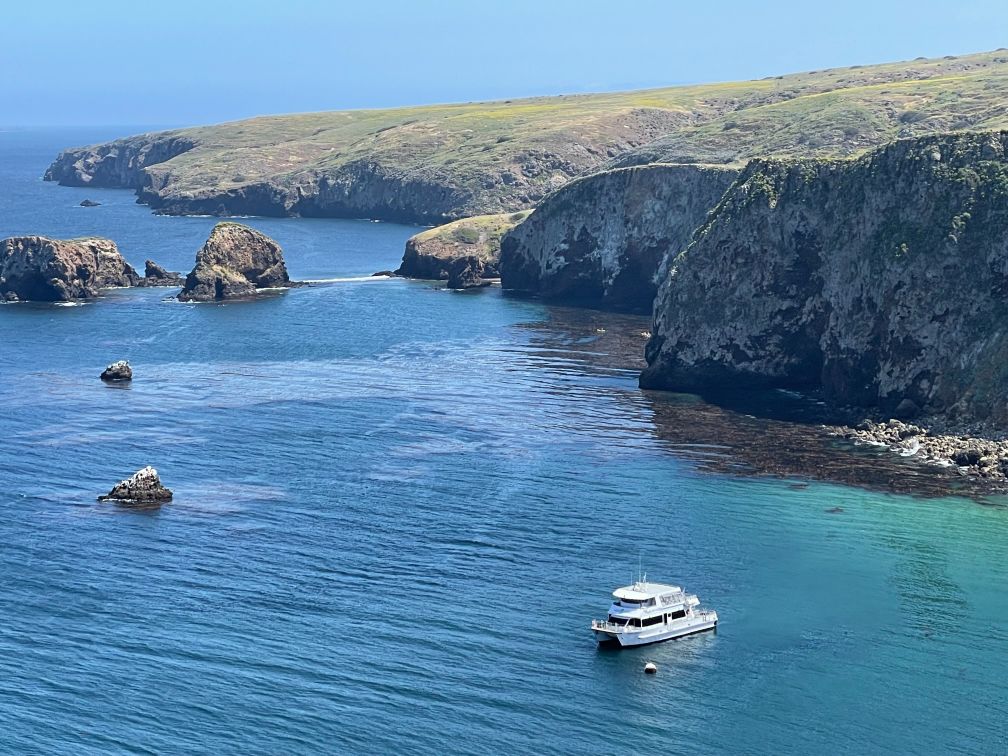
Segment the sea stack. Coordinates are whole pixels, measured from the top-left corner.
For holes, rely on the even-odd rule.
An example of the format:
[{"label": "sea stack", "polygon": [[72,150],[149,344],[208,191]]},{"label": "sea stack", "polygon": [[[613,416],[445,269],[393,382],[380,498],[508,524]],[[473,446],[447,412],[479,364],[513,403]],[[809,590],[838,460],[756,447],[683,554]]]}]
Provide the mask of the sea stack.
[{"label": "sea stack", "polygon": [[156,287],[179,286],[183,285],[185,279],[180,273],[169,271],[162,266],[149,259],[145,261],[145,272],[144,277],[139,283],[140,286],[149,287]]},{"label": "sea stack", "polygon": [[103,288],[134,286],[140,281],[139,275],[124,259],[113,241],[102,238],[86,238],[70,240],[57,240],[39,236],[10,237],[0,242],[0,300],[60,302],[97,297]]},{"label": "sea stack", "polygon": [[233,222],[221,222],[215,226],[206,242],[197,254],[195,267],[187,276],[182,290],[178,296],[179,301],[219,301],[254,296],[259,289],[289,287],[297,284],[290,280],[280,244],[255,229]]},{"label": "sea stack", "polygon": [[121,481],[114,486],[108,494],[98,497],[98,501],[115,501],[124,503],[143,504],[156,504],[172,500],[172,490],[167,489],[162,483],[155,468],[146,466],[127,479]]}]

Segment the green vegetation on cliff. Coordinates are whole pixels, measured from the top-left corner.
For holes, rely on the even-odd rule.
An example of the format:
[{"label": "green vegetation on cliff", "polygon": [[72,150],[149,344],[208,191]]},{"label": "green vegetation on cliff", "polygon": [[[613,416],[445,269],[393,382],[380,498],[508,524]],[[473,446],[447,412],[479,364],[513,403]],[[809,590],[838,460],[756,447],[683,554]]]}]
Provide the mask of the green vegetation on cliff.
[{"label": "green vegetation on cliff", "polygon": [[687,86],[632,92],[538,98],[507,101],[263,117],[219,125],[142,135],[61,154],[46,175],[65,184],[132,187],[154,208],[167,213],[247,213],[271,215],[365,216],[427,222],[528,208],[569,180],[612,163],[671,162],[733,163],[757,156],[851,156],[899,137],[952,130],[1008,127],[1008,51],[820,71],[742,82]]},{"label": "green vegetation on cliff", "polygon": [[668,260],[655,304],[653,336],[647,348],[648,367],[640,379],[643,387],[691,391],[756,387],[816,388],[835,403],[879,407],[888,412],[940,414],[951,420],[990,422],[1003,429],[1008,421],[1008,297],[1008,131],[931,136],[898,141],[853,160],[754,160],[747,166],[682,252]]},{"label": "green vegetation on cliff", "polygon": [[485,279],[498,277],[502,236],[529,216],[532,211],[519,211],[513,213],[477,216],[457,221],[424,231],[411,237],[407,242],[402,264],[395,274],[406,277],[433,280],[447,280],[451,288],[467,288],[479,284]]}]

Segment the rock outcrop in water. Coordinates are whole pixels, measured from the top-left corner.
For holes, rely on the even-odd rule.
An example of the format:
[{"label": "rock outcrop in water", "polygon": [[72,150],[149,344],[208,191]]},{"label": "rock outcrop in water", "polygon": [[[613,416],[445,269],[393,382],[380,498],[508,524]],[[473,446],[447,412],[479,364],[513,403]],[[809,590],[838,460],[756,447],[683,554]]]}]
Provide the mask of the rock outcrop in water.
[{"label": "rock outcrop in water", "polygon": [[515,213],[473,217],[461,220],[419,233],[407,241],[402,263],[393,275],[428,280],[445,280],[449,288],[459,289],[477,287],[499,277],[500,242],[503,234],[528,217],[529,211]]},{"label": "rock outcrop in water", "polygon": [[924,414],[1008,424],[1008,131],[903,140],[852,161],[754,161],[744,171],[684,252],[670,262],[655,305],[653,335],[645,352],[649,365],[640,377],[642,387],[692,391],[774,386],[820,389],[828,400],[892,411],[908,400]]},{"label": "rock outcrop in water", "polygon": [[179,273],[166,270],[165,268],[153,261],[149,259],[145,261],[145,273],[138,285],[146,287],[169,287],[182,286],[185,280],[183,276]]},{"label": "rock outcrop in water", "polygon": [[173,492],[163,485],[156,470],[150,466],[146,466],[127,479],[121,481],[114,486],[109,493],[98,497],[98,501],[114,501],[129,504],[152,505],[170,501],[173,497]]},{"label": "rock outcrop in water", "polygon": [[658,267],[668,254],[680,252],[739,172],[732,168],[686,165],[654,165],[603,172],[574,181],[545,199],[531,216],[503,237],[500,267],[503,287],[541,296],[552,300],[627,311],[650,312],[657,288]]},{"label": "rock outcrop in water", "polygon": [[88,199],[83,199],[79,204],[80,207],[89,208],[97,207],[101,205],[101,203]]},{"label": "rock outcrop in water", "polygon": [[62,302],[96,297],[104,288],[134,286],[141,278],[121,255],[115,243],[108,239],[86,238],[71,240],[57,240],[38,236],[11,237],[0,241],[0,300]]},{"label": "rock outcrop in water", "polygon": [[129,382],[132,378],[132,370],[128,362],[124,360],[119,360],[107,366],[100,376],[100,380],[108,382]]},{"label": "rock outcrop in water", "polygon": [[274,240],[254,229],[234,222],[221,222],[215,226],[206,242],[197,254],[195,267],[186,277],[183,289],[178,296],[179,301],[216,301],[254,296],[260,290],[266,288],[284,288],[297,285],[290,280],[280,246]]},{"label": "rock outcrop in water", "polygon": [[945,466],[953,465],[962,474],[985,480],[998,487],[1003,487],[1008,480],[1008,441],[1004,438],[983,438],[937,432],[928,428],[891,419],[883,422],[866,420],[853,427],[846,426],[828,427],[828,432],[856,443],[874,446],[883,446],[902,457]]}]

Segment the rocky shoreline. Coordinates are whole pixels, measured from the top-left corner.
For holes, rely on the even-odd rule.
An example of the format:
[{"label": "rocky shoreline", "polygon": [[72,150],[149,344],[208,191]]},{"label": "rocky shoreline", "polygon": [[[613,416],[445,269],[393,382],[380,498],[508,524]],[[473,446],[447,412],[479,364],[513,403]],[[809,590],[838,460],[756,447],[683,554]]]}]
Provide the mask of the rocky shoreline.
[{"label": "rocky shoreline", "polygon": [[931,465],[955,469],[958,473],[988,484],[992,491],[1008,491],[1008,434],[995,431],[986,431],[979,426],[959,428],[959,433],[941,418],[916,424],[893,419],[879,421],[865,420],[854,426],[823,426],[829,434],[851,441],[858,445],[885,447],[895,454]]}]

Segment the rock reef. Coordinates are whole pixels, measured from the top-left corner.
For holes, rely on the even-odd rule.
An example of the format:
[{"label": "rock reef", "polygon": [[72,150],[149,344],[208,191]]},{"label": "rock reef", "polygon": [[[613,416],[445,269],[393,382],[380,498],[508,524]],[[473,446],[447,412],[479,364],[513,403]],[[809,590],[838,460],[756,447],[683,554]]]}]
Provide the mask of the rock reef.
[{"label": "rock reef", "polygon": [[105,288],[135,286],[140,280],[139,275],[123,258],[114,242],[100,238],[86,238],[71,240],[58,240],[37,236],[7,238],[0,242],[0,301],[17,301],[65,302],[96,297]]},{"label": "rock reef", "polygon": [[694,230],[701,224],[739,172],[732,168],[688,165],[653,165],[608,171],[573,181],[544,200],[530,217],[503,236],[500,262],[502,286],[550,300],[618,310],[650,313],[657,288],[658,270],[664,258],[685,248]]},{"label": "rock reef", "polygon": [[280,246],[274,240],[254,229],[234,222],[221,222],[216,225],[204,245],[197,253],[195,267],[187,276],[182,290],[177,297],[181,301],[216,301],[250,297],[265,288],[285,288],[298,285],[290,280]]},{"label": "rock reef", "polygon": [[500,244],[502,235],[529,216],[528,210],[515,213],[479,216],[458,221],[419,233],[407,241],[402,263],[393,275],[428,280],[445,280],[449,288],[458,289],[479,287],[499,277]]},{"label": "rock reef", "polygon": [[881,408],[887,414],[901,406],[960,421],[1008,422],[1008,145],[1008,131],[902,140],[852,161],[753,161],[735,182],[685,250],[668,263],[655,305],[653,333],[646,350],[648,366],[641,375],[641,387],[703,392],[719,388],[789,387],[818,390],[833,403]]},{"label": "rock reef", "polygon": [[121,481],[114,486],[109,493],[98,497],[98,501],[113,501],[127,504],[154,505],[169,501],[173,498],[173,492],[163,485],[155,468],[147,466],[135,473],[129,478]]}]

